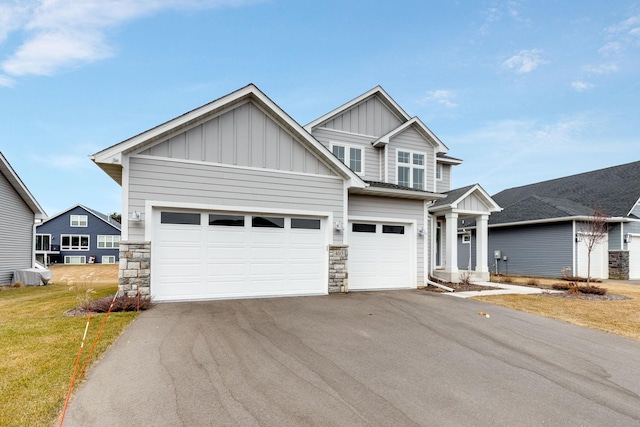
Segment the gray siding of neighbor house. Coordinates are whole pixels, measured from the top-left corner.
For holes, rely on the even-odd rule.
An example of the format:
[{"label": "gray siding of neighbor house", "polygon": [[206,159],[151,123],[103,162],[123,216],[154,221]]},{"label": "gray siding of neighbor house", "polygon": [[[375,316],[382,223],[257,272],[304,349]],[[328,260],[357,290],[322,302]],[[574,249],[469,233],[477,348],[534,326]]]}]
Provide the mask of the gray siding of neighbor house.
[{"label": "gray siding of neighbor house", "polygon": [[[476,267],[476,241],[475,230],[471,230],[471,234],[472,234],[470,243],[463,243],[461,234],[458,235],[458,244],[457,248],[458,262],[458,269],[463,270],[468,270],[469,262],[469,246],[471,246],[471,268],[473,271]],[[493,263],[493,252],[490,253],[491,258],[489,261],[490,264]]]},{"label": "gray siding of neighbor house", "polygon": [[250,101],[175,135],[164,141],[143,150],[139,154],[159,157],[199,161],[314,174],[333,175],[331,170],[261,109]]},{"label": "gray siding of neighbor house", "polygon": [[[397,199],[358,195],[349,195],[349,217],[374,217],[416,221],[418,229],[422,227],[428,230],[427,224],[424,221],[424,202],[419,200]],[[425,242],[430,242],[430,237],[427,233],[425,236],[417,238],[416,262],[417,270],[417,282],[419,286],[424,284],[424,262],[425,250],[429,250],[425,246]]]},{"label": "gray siding of neighbor house", "polygon": [[[221,165],[199,163],[179,162],[165,159],[132,156],[129,162],[129,211],[145,212],[145,200],[181,203],[191,203],[207,205],[220,205],[253,208],[315,211],[333,213],[333,221],[344,221],[343,214],[343,179],[333,176],[285,173],[267,170],[232,168]],[[128,241],[144,241],[144,229],[140,226],[130,226]],[[334,231],[334,244],[342,243],[342,234]]]},{"label": "gray siding of neighbor house", "polygon": [[341,114],[341,115],[323,124],[321,127],[372,136],[381,136],[389,132],[397,127],[403,122],[391,112],[386,105],[381,102],[379,98],[376,96],[367,99]]},{"label": "gray siding of neighbor house", "polygon": [[35,215],[2,173],[0,173],[0,284],[10,283],[14,270],[33,267],[33,227],[35,219]]},{"label": "gray siding of neighbor house", "polygon": [[435,178],[435,148],[428,143],[416,130],[410,127],[394,137],[390,141],[389,146],[393,147],[389,152],[389,169],[390,183],[396,183],[397,175],[397,156],[398,151],[408,151],[425,154],[425,182],[426,186],[425,190],[431,192],[435,191],[435,186],[434,182]]},{"label": "gray siding of neighbor house", "polygon": [[331,142],[338,143],[342,143],[346,145],[353,146],[362,147],[364,155],[364,172],[363,179],[374,181],[382,181],[381,168],[384,167],[383,149],[373,147],[370,143],[374,140],[372,137],[333,131],[333,130],[319,127],[314,129],[312,135],[328,149],[330,150],[330,146]]},{"label": "gray siding of neighbor house", "polygon": [[622,247],[623,231],[623,227],[621,223],[610,224],[608,236],[608,250],[619,250],[623,249]]},{"label": "gray siding of neighbor house", "polygon": [[500,274],[511,274],[530,275],[546,277],[560,277],[562,268],[573,266],[573,230],[571,222],[546,224],[516,227],[490,227],[488,243],[489,255],[489,270],[495,274],[495,263],[493,257],[495,250],[501,250],[501,257],[508,256],[508,262],[498,261],[498,270]]},{"label": "gray siding of neighbor house", "polygon": [[452,167],[451,165],[443,164],[442,167],[442,178],[436,181],[436,192],[443,193],[451,190],[451,175]]}]

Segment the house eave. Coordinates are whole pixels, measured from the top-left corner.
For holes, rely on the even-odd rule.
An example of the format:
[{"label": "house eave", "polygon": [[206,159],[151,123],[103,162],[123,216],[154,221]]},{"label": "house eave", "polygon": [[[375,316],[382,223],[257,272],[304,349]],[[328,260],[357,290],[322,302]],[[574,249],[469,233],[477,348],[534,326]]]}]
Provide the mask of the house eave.
[{"label": "house eave", "polygon": [[408,190],[385,188],[368,186],[364,188],[356,188],[350,189],[350,194],[357,194],[388,197],[408,199],[423,200],[428,201],[441,199],[447,196],[437,193]]},{"label": "house eave", "polygon": [[[494,224],[490,224],[488,228],[495,228],[515,226],[521,226],[541,224],[545,224],[557,222],[580,221],[589,221],[593,219],[593,217],[584,215],[578,216],[572,216],[531,220],[520,221],[504,223]],[[636,221],[630,218],[618,217],[610,217],[606,219],[606,222],[612,223],[623,222],[632,222]]]}]

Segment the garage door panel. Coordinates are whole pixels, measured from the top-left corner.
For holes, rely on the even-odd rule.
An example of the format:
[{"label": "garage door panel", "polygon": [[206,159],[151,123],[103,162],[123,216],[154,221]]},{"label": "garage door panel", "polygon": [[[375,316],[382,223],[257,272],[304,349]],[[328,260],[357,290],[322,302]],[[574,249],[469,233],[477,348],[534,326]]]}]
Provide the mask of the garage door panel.
[{"label": "garage door panel", "polygon": [[327,292],[326,278],[327,272],[326,232],[318,229],[290,229],[290,220],[284,219],[285,228],[252,227],[250,215],[245,214],[244,226],[227,226],[221,223],[196,225],[162,224],[156,223],[154,230],[152,293],[157,301],[168,300],[205,299],[308,294],[322,294]]},{"label": "garage door panel", "polygon": [[[382,232],[384,223],[376,223],[375,232],[353,232],[352,222],[349,228],[349,289],[354,290],[379,289],[407,288],[412,287],[411,277],[414,273],[412,259],[414,253],[411,249],[410,226],[404,225],[405,234],[387,233]],[[359,229],[367,229],[365,226]]]}]

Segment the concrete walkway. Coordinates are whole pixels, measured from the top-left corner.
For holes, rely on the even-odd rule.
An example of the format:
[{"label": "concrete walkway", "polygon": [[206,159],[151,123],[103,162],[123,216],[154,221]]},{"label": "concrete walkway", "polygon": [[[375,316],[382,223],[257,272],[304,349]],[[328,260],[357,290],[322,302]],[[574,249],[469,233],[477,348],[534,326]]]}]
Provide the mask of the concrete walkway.
[{"label": "concrete walkway", "polygon": [[497,290],[472,291],[456,292],[449,292],[444,294],[460,298],[468,298],[478,296],[500,295],[505,294],[531,294],[554,293],[563,292],[554,290],[544,289],[534,287],[513,285],[489,282],[473,282],[474,285],[484,286],[502,289]]}]

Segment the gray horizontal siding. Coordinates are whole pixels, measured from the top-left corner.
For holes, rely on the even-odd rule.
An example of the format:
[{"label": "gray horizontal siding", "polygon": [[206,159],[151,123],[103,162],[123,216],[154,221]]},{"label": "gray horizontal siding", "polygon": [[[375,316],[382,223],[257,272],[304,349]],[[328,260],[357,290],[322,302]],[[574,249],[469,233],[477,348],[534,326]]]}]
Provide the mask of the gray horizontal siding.
[{"label": "gray horizontal siding", "polygon": [[[356,195],[350,195],[348,212],[350,217],[373,217],[388,218],[392,219],[416,221],[418,228],[424,227],[426,231],[428,228],[424,221],[424,202],[422,201],[403,199],[395,199],[379,197]],[[424,285],[425,273],[425,251],[429,249],[425,247],[425,242],[430,242],[430,237],[428,234],[423,237],[417,237],[416,265],[417,267],[417,282],[419,286]]]},{"label": "gray horizontal siding", "polygon": [[329,149],[331,142],[341,143],[352,146],[363,147],[365,169],[363,177],[365,180],[378,181],[382,181],[381,172],[381,165],[384,161],[382,157],[384,153],[383,149],[375,148],[370,144],[374,141],[371,137],[340,132],[333,131],[333,130],[319,127],[314,129],[312,135],[320,142]]},{"label": "gray horizontal siding", "polygon": [[327,175],[334,174],[331,170],[266,113],[250,101],[235,108],[176,135],[139,153],[152,156],[210,162],[215,163]]},{"label": "gray horizontal siding", "polygon": [[[234,206],[253,208],[265,208],[333,212],[334,221],[343,221],[343,180],[333,177],[318,175],[287,174],[264,170],[249,170],[204,164],[192,164],[184,162],[175,162],[158,159],[131,157],[130,162],[129,211],[144,212],[145,200],[150,200],[180,203],[189,203]],[[129,227],[129,240],[142,240],[144,237],[142,227]],[[342,241],[342,234],[335,233],[336,244]]]},{"label": "gray horizontal siding", "polygon": [[393,172],[390,171],[390,176],[393,176],[392,183],[396,183],[397,169],[397,151],[402,150],[426,154],[425,165],[426,191],[435,192],[435,151],[434,147],[425,140],[423,136],[418,133],[414,128],[410,127],[390,140],[389,145],[392,149],[390,150],[389,167]]},{"label": "gray horizontal siding", "polygon": [[561,223],[536,225],[519,227],[489,227],[489,267],[491,272],[495,272],[495,264],[493,256],[495,250],[500,250],[502,256],[508,256],[508,262],[498,261],[499,273],[529,275],[547,277],[560,277],[563,267],[572,267],[573,263],[572,257],[573,253],[573,231],[571,222]]},{"label": "gray horizontal siding", "polygon": [[623,228],[621,223],[610,224],[608,236],[608,250],[619,250],[623,249],[622,246],[623,232]]},{"label": "gray horizontal siding", "polygon": [[451,190],[451,178],[452,166],[444,164],[442,166],[442,179],[436,181],[436,192],[441,193],[447,192]]},{"label": "gray horizontal siding", "polygon": [[402,123],[376,95],[365,100],[331,120],[322,125],[322,127],[360,134],[375,136],[379,137],[389,132],[397,127]]},{"label": "gray horizontal siding", "polygon": [[10,282],[13,275],[13,271],[18,269],[31,268],[33,261],[33,227],[35,215],[3,174],[0,173],[0,284],[5,284]]}]

